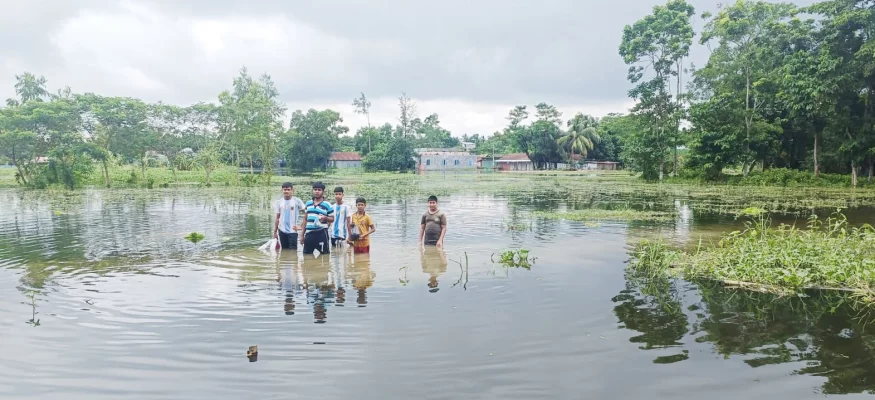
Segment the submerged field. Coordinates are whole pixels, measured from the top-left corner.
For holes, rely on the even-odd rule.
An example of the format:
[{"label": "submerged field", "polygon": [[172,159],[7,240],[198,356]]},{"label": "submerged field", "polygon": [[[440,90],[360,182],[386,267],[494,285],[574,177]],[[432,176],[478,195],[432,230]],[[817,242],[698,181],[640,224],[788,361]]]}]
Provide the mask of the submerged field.
[{"label": "submerged field", "polygon": [[[821,292],[795,297],[629,267],[642,240],[662,243],[661,251],[688,252],[745,227],[742,211],[753,205],[769,210],[774,225],[794,222],[803,230],[810,215],[826,216],[841,206],[849,231],[875,221],[875,191],[863,189],[744,187],[645,183],[625,173],[536,173],[372,174],[346,173],[274,177],[272,183],[152,185],[152,190],[136,185],[74,190],[0,189],[0,320],[7,356],[0,359],[0,398],[62,398],[86,391],[94,398],[212,397],[285,396],[291,385],[299,396],[343,397],[367,387],[397,393],[399,397],[578,398],[581,392],[597,398],[676,398],[679,384],[690,397],[800,399],[835,393],[865,393],[875,391],[874,332],[864,309],[843,293]],[[343,185],[347,199],[364,196],[377,227],[369,256],[337,251],[316,258],[288,251],[273,256],[256,250],[269,238],[273,213],[270,204],[280,196],[279,182],[291,180],[304,198],[312,181],[321,180],[330,189]],[[428,195],[437,195],[449,221],[446,249],[418,249],[416,238]],[[768,264],[776,255],[753,240],[739,240],[733,253],[695,263],[718,272],[747,253]],[[796,241],[820,260],[857,260],[842,256],[868,247],[842,247],[844,238],[832,238],[823,248],[814,236]],[[428,392],[416,384],[423,375],[436,379]],[[247,360],[246,350],[257,344],[258,361]],[[772,244],[798,240],[773,236]]]}]

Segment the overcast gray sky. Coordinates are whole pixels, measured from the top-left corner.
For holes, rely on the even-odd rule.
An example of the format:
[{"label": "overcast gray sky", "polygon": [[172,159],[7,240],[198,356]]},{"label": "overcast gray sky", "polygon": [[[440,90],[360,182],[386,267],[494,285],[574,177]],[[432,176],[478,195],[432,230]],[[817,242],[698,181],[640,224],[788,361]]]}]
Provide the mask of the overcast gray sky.
[{"label": "overcast gray sky", "polygon": [[[416,101],[419,117],[438,112],[443,125],[455,133],[491,133],[504,127],[507,111],[516,104],[534,104],[542,101],[557,105],[567,119],[578,111],[600,116],[610,112],[625,112],[632,103],[627,94],[626,68],[617,52],[624,25],[634,23],[663,1],[545,0],[541,1],[449,0],[430,2],[409,0],[329,1],[248,0],[143,0],[121,1],[89,0],[0,0],[0,99],[14,96],[14,75],[26,70],[46,77],[50,91],[69,85],[74,91],[133,97],[183,105],[201,101],[216,101],[217,94],[228,87],[241,66],[246,65],[252,74],[270,73],[289,109],[330,108],[339,111],[353,131],[366,121],[354,113],[350,101],[362,91],[373,101],[371,124],[396,123],[397,98],[403,90]],[[717,9],[714,0],[692,0],[697,12]],[[691,59],[701,66],[707,58],[707,50],[697,45]],[[697,15],[694,24],[697,33],[703,24]]]}]

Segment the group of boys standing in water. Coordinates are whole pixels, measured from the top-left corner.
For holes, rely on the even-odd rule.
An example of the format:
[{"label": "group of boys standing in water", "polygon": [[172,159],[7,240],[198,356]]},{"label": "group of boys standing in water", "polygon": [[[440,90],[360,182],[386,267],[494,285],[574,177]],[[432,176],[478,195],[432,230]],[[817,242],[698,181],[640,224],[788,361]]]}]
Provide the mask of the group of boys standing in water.
[{"label": "group of boys standing in water", "polygon": [[[344,190],[341,186],[334,189],[335,203],[332,204],[325,199],[325,185],[321,182],[312,183],[312,198],[305,203],[294,195],[294,186],[286,181],[282,186],[283,198],[277,201],[275,205],[276,217],[273,231],[274,235],[279,241],[282,249],[296,250],[299,243],[303,246],[303,254],[314,254],[315,250],[322,254],[330,253],[332,247],[340,248],[348,244],[352,246],[354,253],[370,253],[370,237],[376,230],[375,224],[366,210],[367,203],[363,197],[358,197],[355,202],[355,212],[349,204],[344,202]],[[419,237],[419,245],[442,247],[447,227],[447,219],[445,214],[437,208],[437,196],[429,196],[428,201],[428,209],[421,218]],[[299,212],[305,213],[299,226]]]}]

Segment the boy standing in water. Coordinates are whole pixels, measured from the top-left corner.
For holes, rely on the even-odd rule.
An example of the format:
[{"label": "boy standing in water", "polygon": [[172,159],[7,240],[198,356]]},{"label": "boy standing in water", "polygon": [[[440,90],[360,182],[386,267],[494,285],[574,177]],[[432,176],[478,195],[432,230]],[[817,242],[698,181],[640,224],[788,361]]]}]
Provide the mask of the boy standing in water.
[{"label": "boy standing in water", "polygon": [[335,220],[333,208],[324,196],[325,185],[319,181],[312,184],[313,198],[305,204],[306,212],[306,218],[299,229],[303,233],[300,237],[300,242],[303,246],[303,254],[313,254],[314,250],[318,249],[320,253],[330,253],[330,238],[328,232],[328,226]]},{"label": "boy standing in water", "polygon": [[304,211],[305,206],[302,200],[293,196],[294,192],[294,187],[290,182],[286,182],[281,185],[283,194],[283,198],[277,201],[274,206],[276,213],[275,225],[273,231],[273,236],[278,238],[281,244],[281,249],[297,249],[298,235],[298,221],[299,211]]},{"label": "boy standing in water", "polygon": [[329,228],[331,239],[331,244],[336,247],[341,246],[348,240],[348,229],[350,225],[350,218],[353,213],[353,209],[350,205],[343,202],[344,192],[343,188],[339,186],[334,189],[334,193],[336,202],[333,206],[334,214],[334,220]]},{"label": "boy standing in water", "polygon": [[434,245],[438,247],[443,247],[443,242],[447,227],[447,220],[446,215],[437,209],[437,197],[433,195],[428,198],[429,210],[422,216],[419,240],[420,245]]},{"label": "boy standing in water", "polygon": [[357,212],[351,216],[351,223],[350,227],[354,226],[358,229],[359,237],[347,239],[349,243],[353,243],[354,253],[369,253],[369,236],[375,232],[375,226],[370,216],[365,211],[366,205],[366,201],[363,197],[356,198],[356,204]]}]

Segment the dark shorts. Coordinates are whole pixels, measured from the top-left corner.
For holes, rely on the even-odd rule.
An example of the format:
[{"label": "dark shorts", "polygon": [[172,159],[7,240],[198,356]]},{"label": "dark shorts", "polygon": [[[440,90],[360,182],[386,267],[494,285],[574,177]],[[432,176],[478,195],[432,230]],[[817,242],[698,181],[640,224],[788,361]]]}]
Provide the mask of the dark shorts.
[{"label": "dark shorts", "polygon": [[436,245],[439,238],[440,237],[429,238],[431,237],[426,236],[423,241],[424,243],[424,245],[434,246]]},{"label": "dark shorts", "polygon": [[338,245],[342,246],[345,243],[346,239],[344,238],[336,237],[332,237],[331,240],[331,245],[335,247],[339,246]]},{"label": "dark shorts", "polygon": [[281,231],[276,232],[281,245],[281,248],[286,249],[292,249],[296,250],[298,242],[298,232],[288,233]]},{"label": "dark shorts", "polygon": [[331,242],[327,229],[320,229],[322,230],[308,232],[305,234],[304,239],[303,254],[312,254],[318,249],[320,253],[326,254],[330,253]]}]

